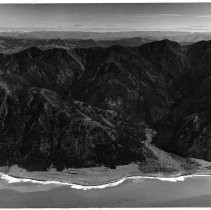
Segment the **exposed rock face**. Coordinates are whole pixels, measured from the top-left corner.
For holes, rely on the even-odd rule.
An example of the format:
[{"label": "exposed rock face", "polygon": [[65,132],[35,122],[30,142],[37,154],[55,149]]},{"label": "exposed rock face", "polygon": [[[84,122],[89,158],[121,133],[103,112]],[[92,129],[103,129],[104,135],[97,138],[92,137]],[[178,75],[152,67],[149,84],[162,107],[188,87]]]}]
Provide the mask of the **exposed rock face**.
[{"label": "exposed rock face", "polygon": [[145,138],[142,122],[146,123],[157,130],[157,134],[154,138],[153,143],[163,149],[185,157],[193,157],[211,160],[210,129],[210,71],[211,63],[210,59],[211,53],[210,42],[201,42],[187,46],[182,46],[178,43],[166,40],[143,44],[139,47],[114,46],[107,48],[95,47],[91,48],[63,49],[58,48],[43,50],[34,47],[12,54],[0,54],[0,165],[11,164],[17,164],[25,168],[33,170],[43,170],[53,165],[60,170],[66,167],[85,167],[103,165],[114,167],[119,164],[124,164],[143,160],[142,149]]}]

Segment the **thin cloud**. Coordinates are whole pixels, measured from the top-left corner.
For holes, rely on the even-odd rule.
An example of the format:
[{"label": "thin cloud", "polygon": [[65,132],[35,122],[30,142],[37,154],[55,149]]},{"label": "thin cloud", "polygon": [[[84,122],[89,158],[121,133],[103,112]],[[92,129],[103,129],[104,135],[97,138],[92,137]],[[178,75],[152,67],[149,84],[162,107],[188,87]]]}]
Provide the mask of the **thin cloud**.
[{"label": "thin cloud", "polygon": [[174,14],[166,13],[163,13],[159,14],[134,14],[133,16],[148,17],[158,17],[162,16],[171,17],[181,17],[185,15],[183,14]]},{"label": "thin cloud", "polygon": [[109,18],[109,17],[116,18],[140,18],[138,17],[143,18],[150,18],[165,17],[182,17],[186,15],[182,14],[176,14],[164,13],[158,14],[160,13],[156,14],[151,14],[147,13],[143,14],[143,13],[141,14],[138,13],[134,14],[114,14],[107,16],[108,15],[104,15]]},{"label": "thin cloud", "polygon": [[211,18],[211,15],[201,15],[199,16],[195,16],[198,18]]},{"label": "thin cloud", "polygon": [[184,14],[156,14],[154,15],[161,16],[166,16],[179,17],[184,16]]},{"label": "thin cloud", "polygon": [[190,26],[188,27],[195,28],[197,27],[198,28],[206,28],[211,27],[210,25],[197,25],[193,26]]}]

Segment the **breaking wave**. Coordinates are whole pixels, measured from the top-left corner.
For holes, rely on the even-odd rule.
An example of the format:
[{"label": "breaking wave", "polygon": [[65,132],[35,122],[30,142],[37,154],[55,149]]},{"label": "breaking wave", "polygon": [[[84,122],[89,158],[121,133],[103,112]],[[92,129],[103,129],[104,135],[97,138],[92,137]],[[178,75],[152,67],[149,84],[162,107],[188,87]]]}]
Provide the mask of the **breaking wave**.
[{"label": "breaking wave", "polygon": [[139,176],[135,176],[125,177],[119,180],[112,182],[100,185],[91,185],[89,186],[76,184],[68,182],[50,181],[45,181],[37,180],[22,178],[17,178],[10,176],[6,174],[1,173],[0,176],[1,179],[5,180],[9,183],[27,183],[27,182],[44,185],[52,184],[69,186],[74,189],[88,190],[95,189],[103,189],[109,187],[113,187],[117,186],[121,184],[126,180],[133,179],[131,180],[142,179],[152,179],[156,180],[172,182],[185,181],[186,178],[198,177],[202,177],[207,176],[205,177],[211,176],[211,175],[190,175],[174,177],[168,177],[170,178],[164,177],[155,177]]}]

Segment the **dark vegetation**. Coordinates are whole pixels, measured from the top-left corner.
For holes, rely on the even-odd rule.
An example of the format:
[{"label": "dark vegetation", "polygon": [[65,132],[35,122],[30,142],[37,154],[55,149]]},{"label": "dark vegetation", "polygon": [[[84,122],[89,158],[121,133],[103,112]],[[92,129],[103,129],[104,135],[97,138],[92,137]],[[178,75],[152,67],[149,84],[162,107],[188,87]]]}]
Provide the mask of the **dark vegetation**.
[{"label": "dark vegetation", "polygon": [[210,94],[211,42],[200,42],[187,46],[183,46],[178,43],[167,40],[163,40],[142,45],[138,47],[116,46],[105,48],[97,47],[72,49],[69,45],[64,48],[44,49],[33,47],[8,54],[0,54],[0,166],[16,164],[29,170],[45,170],[50,167],[55,167],[59,170],[70,167],[88,167],[104,165],[113,169],[118,165],[144,161],[143,142],[145,140],[144,125],[148,124],[158,132],[152,143],[165,150],[186,157],[193,157],[211,160],[211,150],[210,135],[211,129]]}]

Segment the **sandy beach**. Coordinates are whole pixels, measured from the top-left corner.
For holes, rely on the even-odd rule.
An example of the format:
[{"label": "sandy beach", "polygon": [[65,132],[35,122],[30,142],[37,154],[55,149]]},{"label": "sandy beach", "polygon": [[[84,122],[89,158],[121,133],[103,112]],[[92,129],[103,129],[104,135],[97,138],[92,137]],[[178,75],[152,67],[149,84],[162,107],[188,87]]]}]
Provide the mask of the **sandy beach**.
[{"label": "sandy beach", "polygon": [[[2,167],[0,170],[1,172],[10,176],[18,178],[45,181],[56,181],[81,185],[86,186],[90,186],[101,185],[109,183],[114,182],[121,179],[126,177],[137,176],[164,176],[160,173],[144,173],[139,170],[139,164],[128,164],[130,165],[117,166],[117,169],[110,169],[105,167],[101,167],[85,168],[78,169],[70,168],[72,169],[67,169],[61,172],[57,171],[54,169],[50,169],[47,171],[34,171],[30,172],[15,165],[9,168]],[[172,176],[172,174],[166,174],[166,176]]]},{"label": "sandy beach", "polygon": [[182,171],[177,170],[173,171],[143,172],[138,164],[132,163],[132,164],[120,166],[117,166],[116,169],[111,169],[104,167],[82,168],[78,169],[70,168],[72,169],[67,169],[61,172],[57,171],[54,169],[50,169],[47,171],[33,171],[31,172],[21,168],[16,165],[11,167],[1,167],[0,172],[9,176],[22,179],[27,179],[41,181],[53,181],[57,182],[73,184],[83,186],[98,186],[116,182],[125,178],[130,177],[151,177],[169,180],[175,181],[180,178],[178,177],[194,175],[196,176],[199,175],[211,175],[211,171],[209,168],[201,166],[194,170]]}]

